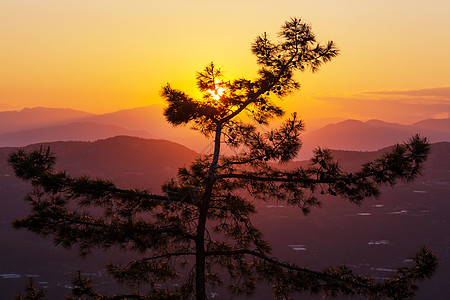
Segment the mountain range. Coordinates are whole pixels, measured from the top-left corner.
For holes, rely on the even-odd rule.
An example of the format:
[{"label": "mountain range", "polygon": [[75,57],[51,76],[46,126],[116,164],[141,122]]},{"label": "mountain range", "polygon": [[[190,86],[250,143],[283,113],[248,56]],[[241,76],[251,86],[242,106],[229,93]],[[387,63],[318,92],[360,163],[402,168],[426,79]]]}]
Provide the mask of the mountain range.
[{"label": "mountain range", "polygon": [[[0,146],[23,146],[33,143],[59,141],[93,141],[119,135],[126,135],[147,138],[165,139],[182,144],[198,152],[208,151],[211,142],[200,134],[185,126],[174,127],[165,120],[162,105],[155,104],[148,106],[97,115],[69,109],[44,108],[40,107],[25,109],[18,111],[0,112]],[[340,120],[341,119],[318,119],[306,120],[306,130],[303,136],[303,147],[298,159],[308,159],[312,154],[313,149],[319,146],[333,149],[367,151],[374,151],[387,146],[405,141],[413,135],[418,133],[426,137],[432,142],[450,141],[450,118],[444,119],[429,119],[408,125],[404,125],[376,120],[363,121],[355,120],[344,120],[334,123],[328,123]],[[270,129],[261,127],[263,131]]]},{"label": "mountain range", "polygon": [[67,124],[33,129],[29,129],[11,133],[0,134],[0,146],[25,146],[31,144],[42,142],[63,141],[93,141],[110,137],[123,135],[150,138],[156,138],[144,130],[130,130],[120,126],[88,122],[77,122]]},{"label": "mountain range", "polygon": [[303,136],[303,145],[301,158],[305,159],[310,157],[313,149],[319,146],[331,149],[369,151],[375,151],[381,148],[406,141],[412,136],[416,134],[427,137],[429,141],[433,143],[446,141],[450,141],[450,118],[445,119],[429,119],[408,125],[403,125],[395,123],[390,123],[379,120],[369,120],[365,122],[357,120],[347,120],[332,124],[329,124],[319,129],[307,132]]},{"label": "mountain range", "polygon": [[72,122],[76,122],[96,115],[89,113],[71,109],[48,108],[40,107],[36,107],[34,108],[25,108],[19,111],[6,111],[0,112],[0,134],[22,131],[23,130],[33,129],[58,125],[65,124]]},{"label": "mountain range", "polygon": [[163,107],[158,104],[132,109],[121,110],[116,112],[97,115],[69,109],[47,108],[42,107],[25,109],[17,111],[0,112],[0,147],[11,146],[25,146],[31,143],[59,141],[92,141],[120,135],[127,135],[146,138],[154,138],[165,139],[180,143],[197,151],[201,151],[209,144],[208,140],[201,135],[192,131],[187,127],[175,127],[168,123],[163,115]]}]

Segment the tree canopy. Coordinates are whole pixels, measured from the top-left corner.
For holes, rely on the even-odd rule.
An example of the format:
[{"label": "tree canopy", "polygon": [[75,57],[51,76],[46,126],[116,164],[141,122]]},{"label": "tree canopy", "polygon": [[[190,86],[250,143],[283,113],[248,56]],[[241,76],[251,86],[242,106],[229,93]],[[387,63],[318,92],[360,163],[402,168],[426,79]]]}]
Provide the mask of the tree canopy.
[{"label": "tree canopy", "polygon": [[[160,93],[167,104],[164,114],[168,122],[176,126],[187,125],[213,139],[213,153],[199,155],[191,165],[179,168],[177,177],[163,185],[161,195],[146,190],[120,189],[111,182],[100,178],[74,177],[54,169],[55,157],[49,149],[42,148],[30,153],[20,150],[10,155],[9,161],[18,177],[31,183],[34,191],[25,197],[33,207],[30,215],[17,219],[13,225],[53,239],[56,244],[65,247],[77,246],[81,255],[87,255],[95,248],[108,249],[114,246],[137,253],[138,258],[124,266],[109,264],[107,270],[118,282],[133,285],[148,284],[148,292],[109,296],[96,293],[91,281],[77,277],[75,295],[101,299],[206,299],[209,286],[226,286],[232,294],[253,294],[260,283],[272,285],[275,299],[288,299],[292,294],[306,292],[327,295],[360,295],[374,299],[388,297],[399,299],[411,297],[415,292],[417,280],[430,277],[436,266],[436,257],[426,248],[420,249],[409,266],[402,267],[384,282],[356,273],[346,266],[330,267],[324,270],[314,270],[272,257],[270,243],[264,239],[262,231],[252,224],[252,217],[256,212],[254,201],[277,200],[299,208],[299,213],[308,214],[313,208],[322,206],[321,195],[326,194],[343,198],[352,203],[359,204],[369,197],[379,197],[382,185],[393,185],[399,181],[410,181],[418,176],[429,152],[427,139],[415,136],[403,144],[399,144],[378,159],[364,164],[358,172],[350,173],[343,171],[328,149],[316,149],[309,165],[292,169],[281,168],[277,165],[294,160],[301,147],[301,135],[304,125],[296,113],[291,114],[278,129],[261,129],[273,120],[285,116],[280,102],[285,96],[299,89],[300,85],[295,78],[295,71],[315,71],[340,53],[333,42],[319,43],[308,24],[294,17],[283,24],[277,41],[272,41],[266,33],[257,37],[251,47],[259,66],[257,79],[242,78],[226,81],[221,71],[214,63],[208,64],[197,76],[197,86],[203,95],[202,99],[195,99],[167,84]],[[157,288],[155,282],[179,282],[178,288],[168,289]],[[235,149],[235,155],[222,155],[224,145]],[[92,207],[104,209],[101,216],[89,212]]]}]

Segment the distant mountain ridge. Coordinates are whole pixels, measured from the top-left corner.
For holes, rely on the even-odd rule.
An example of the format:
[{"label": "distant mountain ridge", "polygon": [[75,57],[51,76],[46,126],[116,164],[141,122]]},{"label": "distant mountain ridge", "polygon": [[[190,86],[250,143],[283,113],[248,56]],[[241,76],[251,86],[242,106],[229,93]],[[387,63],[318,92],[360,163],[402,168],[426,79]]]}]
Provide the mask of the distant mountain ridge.
[{"label": "distant mountain ridge", "polygon": [[409,125],[403,125],[395,123],[390,123],[378,120],[370,120],[365,122],[357,120],[347,120],[333,124],[327,125],[319,129],[310,132],[306,132],[303,136],[303,146],[301,154],[302,160],[310,157],[313,149],[319,146],[334,149],[345,150],[374,151],[397,143],[401,143],[408,140],[412,136],[416,134],[426,137],[433,143],[446,141],[450,141],[450,119],[429,119]]},{"label": "distant mountain ridge", "polygon": [[0,112],[0,134],[20,131],[25,130],[51,126],[64,124],[81,120],[93,116],[94,114],[82,111],[62,108],[52,108],[37,107],[33,108],[25,108],[19,111],[6,111]]},{"label": "distant mountain ridge", "polygon": [[90,122],[84,122],[82,123],[71,123],[63,125],[56,125],[56,126],[25,130],[17,132],[8,133],[4,134],[0,134],[0,147],[11,146],[24,146],[36,143],[45,142],[68,141],[91,141],[122,135],[150,138],[156,138],[147,132],[140,130],[129,130],[120,126],[94,123]]},{"label": "distant mountain ridge", "polygon": [[[170,140],[184,145],[199,152],[208,151],[211,141],[186,126],[175,127],[168,123],[163,114],[164,106],[157,104],[147,106],[122,110],[115,112],[97,115],[68,109],[60,109],[40,108],[24,109],[18,112],[0,112],[0,146],[20,146],[38,142],[63,141],[73,140],[88,141],[107,138],[119,135],[127,135],[148,138],[157,138]],[[397,143],[401,143],[417,133],[427,137],[432,142],[450,141],[450,118],[444,119],[428,119],[408,125],[404,125],[376,120],[361,121],[357,120],[346,120],[320,127],[326,121],[340,120],[336,119],[312,119],[309,127],[306,120],[306,131],[303,136],[303,146],[298,159],[306,159],[311,157],[313,149],[319,146],[328,148],[344,150],[373,151]],[[314,130],[308,130],[308,128],[318,128]]]},{"label": "distant mountain ridge", "polygon": [[111,124],[118,125],[131,130],[143,130],[149,132],[156,137],[172,141],[182,144],[197,151],[202,151],[211,142],[201,134],[192,130],[189,126],[178,126],[176,127],[168,123],[164,115],[163,116],[164,106],[157,104],[147,106],[122,110],[116,112],[93,116],[87,119],[89,121],[101,124]]},{"label": "distant mountain ridge", "polygon": [[436,130],[449,132],[450,130],[450,118],[445,118],[447,119],[428,119],[414,123],[412,126],[420,128],[424,128]]},{"label": "distant mountain ridge", "polygon": [[[57,158],[56,169],[63,169],[72,175],[88,175],[110,179],[124,187],[133,187],[150,188],[157,191],[163,182],[175,176],[179,167],[183,165],[189,165],[199,153],[180,144],[165,140],[157,139],[148,139],[126,136],[119,136],[90,142],[72,141],[62,142],[40,143],[28,145],[22,148],[26,151],[38,149],[41,145],[45,147],[49,146]],[[450,182],[450,142],[432,143],[430,156],[425,165],[424,172],[425,177],[445,180]],[[334,158],[340,162],[343,169],[347,171],[357,171],[363,163],[377,158],[390,150],[392,146],[372,151],[361,151],[331,150]],[[6,174],[12,178],[13,174],[12,169],[7,164],[7,158],[9,154],[17,149],[17,147],[0,147],[0,174]],[[310,163],[306,161],[293,161],[281,167],[293,168]]]},{"label": "distant mountain ridge", "polygon": [[68,109],[46,108],[32,108],[16,111],[0,112],[0,146],[19,146],[37,142],[65,141],[72,140],[89,141],[123,135],[128,135],[146,138],[154,138],[165,139],[180,143],[199,152],[208,147],[211,142],[200,134],[193,131],[187,126],[181,126],[175,127],[168,123],[163,114],[163,105],[154,104],[147,106],[122,110],[115,112],[97,115]]},{"label": "distant mountain ridge", "polygon": [[[450,142],[439,142],[431,144],[431,152],[427,160],[424,164],[424,168],[422,172],[423,176],[419,176],[418,180],[424,177],[426,178],[439,179],[450,182]],[[368,161],[374,160],[380,157],[385,153],[392,149],[392,146],[384,148],[375,151],[356,151],[332,150],[332,154],[334,158],[342,163],[342,168],[348,171],[355,171],[359,170],[362,164]]]}]

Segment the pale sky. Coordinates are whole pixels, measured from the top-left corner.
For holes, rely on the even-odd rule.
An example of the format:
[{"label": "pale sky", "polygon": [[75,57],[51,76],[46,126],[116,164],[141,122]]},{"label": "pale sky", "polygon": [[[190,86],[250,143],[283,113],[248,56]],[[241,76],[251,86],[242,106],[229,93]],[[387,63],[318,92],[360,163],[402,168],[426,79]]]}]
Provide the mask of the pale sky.
[{"label": "pale sky", "polygon": [[333,40],[341,50],[341,55],[326,65],[317,74],[299,73],[297,77],[303,88],[285,101],[287,109],[297,111],[306,118],[334,117],[377,118],[394,121],[396,117],[392,110],[408,106],[401,119],[405,122],[432,117],[448,117],[450,109],[450,89],[444,89],[444,95],[418,95],[412,91],[450,87],[450,0],[411,1],[399,0],[291,0],[229,1],[183,0],[0,0],[0,110],[12,110],[35,106],[72,108],[97,113],[102,113],[163,102],[158,93],[166,82],[195,96],[195,74],[211,61],[222,67],[228,78],[255,76],[256,62],[250,51],[250,45],[256,36],[266,31],[271,37],[276,38],[281,25],[291,17],[300,17],[311,25],[319,40],[324,41]]}]

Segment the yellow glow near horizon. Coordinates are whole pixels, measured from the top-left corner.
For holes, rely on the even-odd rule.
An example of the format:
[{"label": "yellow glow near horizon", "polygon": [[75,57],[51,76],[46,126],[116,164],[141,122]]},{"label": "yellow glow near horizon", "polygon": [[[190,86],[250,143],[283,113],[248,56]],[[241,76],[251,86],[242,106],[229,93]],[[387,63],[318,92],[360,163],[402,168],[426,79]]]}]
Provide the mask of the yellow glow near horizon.
[{"label": "yellow glow near horizon", "polygon": [[0,111],[39,106],[72,108],[97,113],[162,103],[159,92],[166,83],[197,98],[202,96],[196,89],[195,73],[212,61],[224,71],[227,78],[255,78],[257,70],[256,61],[250,50],[250,45],[257,35],[267,32],[274,40],[283,22],[294,16],[310,23],[319,41],[333,40],[341,51],[341,56],[324,65],[315,75],[307,72],[295,74],[303,89],[284,101],[286,108],[308,118],[316,118],[334,116],[345,117],[350,116],[338,101],[322,102],[317,95],[342,95],[364,91],[419,89],[450,86],[450,35],[449,0],[416,1],[404,0],[348,0],[344,1],[324,0],[311,1],[301,0],[283,0],[274,5],[272,0],[262,0],[258,2],[237,0],[153,1],[105,0],[87,1],[65,0],[20,1],[0,0],[0,67]]}]

